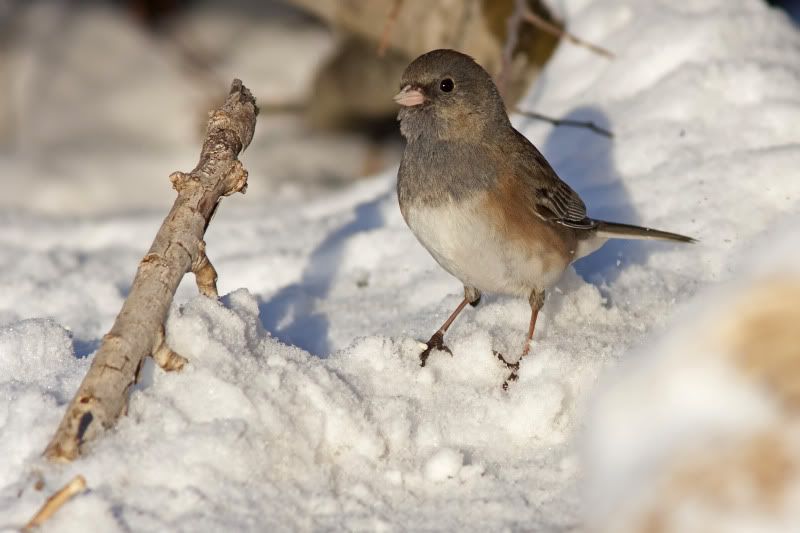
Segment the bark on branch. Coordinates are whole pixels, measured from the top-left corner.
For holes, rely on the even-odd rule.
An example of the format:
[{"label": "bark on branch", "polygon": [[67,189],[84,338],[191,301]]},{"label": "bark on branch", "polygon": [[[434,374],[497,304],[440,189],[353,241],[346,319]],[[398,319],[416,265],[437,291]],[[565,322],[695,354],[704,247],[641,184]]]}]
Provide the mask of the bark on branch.
[{"label": "bark on branch", "polygon": [[235,79],[225,103],[210,116],[198,165],[189,173],[176,172],[169,176],[178,195],[169,213],[162,224],[148,252],[141,261],[128,296],[110,331],[106,334],[89,370],[67,410],[56,433],[45,451],[45,456],[52,460],[70,461],[78,456],[84,443],[98,436],[103,430],[111,427],[126,410],[130,388],[135,383],[138,371],[145,357],[152,356],[167,369],[179,369],[186,360],[168,349],[164,342],[163,325],[174,294],[184,274],[191,270],[196,273],[199,288],[204,295],[216,296],[216,273],[205,255],[204,233],[221,197],[246,190],[247,173],[236,157],[252,140],[258,111],[253,96],[240,80]]}]

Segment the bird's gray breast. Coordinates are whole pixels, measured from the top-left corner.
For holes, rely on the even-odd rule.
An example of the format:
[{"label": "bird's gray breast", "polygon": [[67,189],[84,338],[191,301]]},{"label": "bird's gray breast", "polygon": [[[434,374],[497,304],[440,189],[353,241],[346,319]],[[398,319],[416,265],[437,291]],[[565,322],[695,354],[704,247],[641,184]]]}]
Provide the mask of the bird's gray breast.
[{"label": "bird's gray breast", "polygon": [[410,204],[440,205],[445,202],[465,200],[489,188],[496,179],[496,171],[493,167],[491,159],[482,146],[468,143],[433,141],[422,138],[406,145],[398,175],[398,194],[401,210]]}]

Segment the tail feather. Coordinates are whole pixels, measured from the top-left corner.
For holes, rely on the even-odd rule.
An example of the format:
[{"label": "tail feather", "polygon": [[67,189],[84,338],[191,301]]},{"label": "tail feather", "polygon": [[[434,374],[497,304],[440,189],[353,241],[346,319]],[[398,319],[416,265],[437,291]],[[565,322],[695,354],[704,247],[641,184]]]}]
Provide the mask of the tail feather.
[{"label": "tail feather", "polygon": [[661,240],[688,243],[695,243],[698,241],[691,237],[669,232],[649,228],[626,224],[596,220],[596,235],[607,238],[628,239],[657,240]]}]

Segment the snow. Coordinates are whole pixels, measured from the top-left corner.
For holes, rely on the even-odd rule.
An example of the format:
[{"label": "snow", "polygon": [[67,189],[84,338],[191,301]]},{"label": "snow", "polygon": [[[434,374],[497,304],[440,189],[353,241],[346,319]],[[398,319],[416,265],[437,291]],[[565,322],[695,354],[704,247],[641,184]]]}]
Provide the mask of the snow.
[{"label": "snow", "polygon": [[[541,315],[532,351],[507,393],[500,386],[508,372],[491,352],[519,353],[527,326],[529,308],[524,300],[491,296],[459,318],[446,338],[454,354],[434,353],[425,369],[418,366],[419,340],[427,338],[459,302],[462,288],[436,265],[403,224],[394,194],[394,170],[313,198],[271,194],[263,174],[269,160],[257,143],[242,156],[251,173],[251,191],[225,200],[207,235],[209,255],[219,272],[220,303],[199,297],[189,278],[181,285],[166,325],[168,345],[190,360],[183,372],[167,374],[148,362],[132,395],[128,415],[70,465],[49,465],[39,457],[122,303],[136,267],[165,214],[146,196],[168,192],[168,172],[193,167],[196,150],[186,124],[188,109],[172,108],[162,135],[171,149],[161,152],[147,144],[122,153],[127,137],[105,156],[62,133],[47,142],[66,142],[64,165],[30,164],[29,155],[0,155],[0,173],[13,177],[0,227],[0,529],[22,526],[48,495],[79,473],[91,489],[70,502],[42,528],[47,531],[200,530],[577,530],[587,517],[614,530],[603,511],[619,504],[644,501],[656,465],[695,434],[741,435],[774,423],[776,406],[726,362],[694,358],[683,331],[727,308],[726,295],[743,289],[757,274],[797,260],[797,241],[791,239],[800,200],[800,64],[800,33],[783,13],[750,0],[706,0],[690,3],[608,0],[553,0],[573,32],[617,52],[613,61],[563,43],[521,107],[611,127],[614,141],[586,131],[553,127],[518,116],[513,120],[583,197],[593,216],[649,225],[698,237],[699,246],[613,242],[569,271],[549,295]],[[163,93],[169,69],[160,59],[149,58],[157,72],[132,95],[129,111]],[[142,180],[115,181],[106,168],[122,162],[125,174]],[[248,84],[249,67],[257,62],[242,57],[238,74]]]},{"label": "snow", "polygon": [[456,477],[459,473],[463,465],[464,456],[460,452],[451,448],[443,447],[435,452],[427,461],[423,467],[425,479],[431,482],[441,482],[447,479]]}]

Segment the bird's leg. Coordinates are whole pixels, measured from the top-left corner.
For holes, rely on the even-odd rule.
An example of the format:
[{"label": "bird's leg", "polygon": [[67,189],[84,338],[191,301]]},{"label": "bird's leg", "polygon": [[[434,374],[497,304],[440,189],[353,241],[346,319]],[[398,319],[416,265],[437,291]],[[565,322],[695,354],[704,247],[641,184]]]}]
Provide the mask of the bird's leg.
[{"label": "bird's leg", "polygon": [[512,371],[503,384],[503,389],[507,390],[510,382],[518,380],[520,364],[521,360],[529,353],[531,343],[535,330],[536,323],[539,312],[543,306],[545,297],[544,291],[533,290],[529,298],[529,302],[531,307],[531,314],[528,332],[525,344],[520,357],[515,363],[509,363],[500,353],[496,356]]},{"label": "bird's leg", "polygon": [[473,307],[477,307],[481,300],[482,295],[480,291],[473,287],[464,286],[464,292],[465,298],[469,303]]},{"label": "bird's leg", "polygon": [[435,349],[445,351],[452,354],[451,350],[445,345],[443,340],[444,334],[460,313],[468,303],[468,301],[465,297],[458,306],[445,322],[432,336],[427,343],[427,347],[420,355],[420,366],[424,367],[431,352]]},{"label": "bird's leg", "polygon": [[439,329],[434,333],[427,343],[427,347],[420,355],[420,366],[424,367],[431,352],[435,349],[445,351],[452,354],[451,350],[444,344],[443,338],[445,333],[468,303],[476,307],[481,299],[481,293],[476,289],[469,287],[465,287],[465,297],[458,306]]}]

